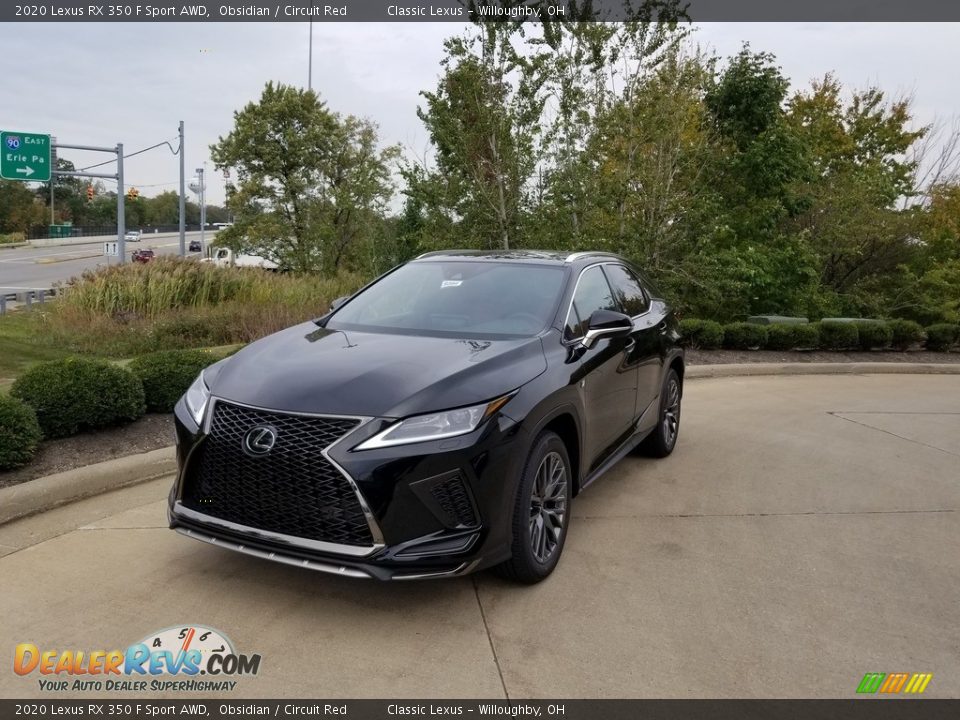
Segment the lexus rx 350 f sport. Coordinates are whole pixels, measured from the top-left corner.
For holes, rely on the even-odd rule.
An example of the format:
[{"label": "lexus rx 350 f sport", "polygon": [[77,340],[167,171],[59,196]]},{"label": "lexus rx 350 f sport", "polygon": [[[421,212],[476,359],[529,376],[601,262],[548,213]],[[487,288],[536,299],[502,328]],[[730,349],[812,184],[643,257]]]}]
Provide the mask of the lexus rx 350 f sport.
[{"label": "lexus rx 350 f sport", "polygon": [[424,255],[391,271],[348,298],[338,300],[326,315],[260,340],[204,370],[175,407],[179,473],[169,499],[169,524],[182,534],[247,554],[347,576],[400,580],[459,575],[493,565],[513,580],[535,583],[550,574],[559,561],[571,520],[571,500],[625,455],[635,449],[660,458],[672,453],[678,436],[684,365],[675,318],[655,286],[636,268],[619,256],[597,253],[449,251]]}]

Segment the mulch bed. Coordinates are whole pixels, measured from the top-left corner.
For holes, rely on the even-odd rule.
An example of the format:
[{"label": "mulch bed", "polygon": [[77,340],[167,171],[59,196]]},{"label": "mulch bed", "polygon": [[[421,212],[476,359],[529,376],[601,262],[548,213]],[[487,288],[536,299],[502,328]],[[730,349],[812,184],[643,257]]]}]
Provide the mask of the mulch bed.
[{"label": "mulch bed", "polygon": [[717,350],[713,351],[687,350],[686,361],[688,365],[734,364],[744,363],[837,362],[952,363],[960,362],[960,352],[948,352],[912,351],[901,352],[889,351],[861,351],[841,352],[819,351]]},{"label": "mulch bed", "polygon": [[0,472],[0,488],[76,468],[105,461],[119,457],[146,452],[174,444],[173,414],[150,414],[128,425],[93,433],[85,433],[70,437],[44,441],[33,461],[27,465],[12,471]]}]

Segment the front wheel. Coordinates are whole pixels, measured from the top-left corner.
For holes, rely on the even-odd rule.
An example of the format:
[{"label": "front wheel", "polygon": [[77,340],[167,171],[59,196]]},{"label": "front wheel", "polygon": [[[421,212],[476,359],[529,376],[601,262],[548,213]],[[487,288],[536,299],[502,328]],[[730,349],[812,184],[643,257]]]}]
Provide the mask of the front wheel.
[{"label": "front wheel", "polygon": [[657,458],[664,458],[671,454],[676,444],[679,435],[682,386],[678,374],[674,369],[670,369],[665,378],[660,400],[658,424],[644,440],[639,447],[640,451],[646,455]]},{"label": "front wheel", "polygon": [[498,572],[506,578],[519,582],[531,584],[541,581],[551,573],[558,563],[564,544],[568,526],[572,476],[569,458],[564,443],[554,432],[545,431],[537,438],[530,452],[518,485],[512,520],[513,537],[511,558],[497,567]]}]

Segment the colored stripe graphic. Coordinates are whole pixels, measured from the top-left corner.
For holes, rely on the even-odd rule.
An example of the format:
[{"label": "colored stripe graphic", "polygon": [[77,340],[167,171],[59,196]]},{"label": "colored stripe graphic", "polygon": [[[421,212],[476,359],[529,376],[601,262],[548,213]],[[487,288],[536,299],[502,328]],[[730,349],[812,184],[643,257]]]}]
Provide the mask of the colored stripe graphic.
[{"label": "colored stripe graphic", "polygon": [[888,675],[886,680],[881,687],[879,693],[899,693],[908,679],[910,674],[904,673],[892,673]]},{"label": "colored stripe graphic", "polygon": [[866,673],[856,691],[858,693],[867,693],[869,694],[876,693],[880,686],[886,676],[885,673]]},{"label": "colored stripe graphic", "polygon": [[914,673],[907,685],[904,691],[906,693],[918,694],[923,693],[931,680],[933,675],[930,673]]}]

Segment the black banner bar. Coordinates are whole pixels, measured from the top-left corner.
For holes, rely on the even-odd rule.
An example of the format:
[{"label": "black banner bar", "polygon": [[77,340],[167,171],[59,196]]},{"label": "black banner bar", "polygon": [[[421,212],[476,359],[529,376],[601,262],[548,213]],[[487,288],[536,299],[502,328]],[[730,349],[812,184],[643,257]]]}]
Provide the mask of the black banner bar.
[{"label": "black banner bar", "polygon": [[212,720],[228,720],[328,718],[358,720],[439,720],[443,718],[488,718],[495,720],[522,718],[553,718],[562,720],[773,720],[954,720],[960,716],[960,700],[872,698],[841,700],[493,700],[202,700],[187,698],[180,700],[140,700],[112,697],[92,700],[0,700],[0,718],[127,718],[131,720],[168,717],[208,718]]},{"label": "black banner bar", "polygon": [[609,22],[640,18],[689,20],[696,22],[790,21],[873,22],[960,21],[960,2],[954,0],[747,0],[333,0],[324,3],[313,0],[224,0],[195,3],[158,0],[154,3],[106,2],[83,0],[56,0],[36,3],[0,2],[0,21],[11,22],[344,22],[465,22],[484,21],[539,22],[581,21]]}]

